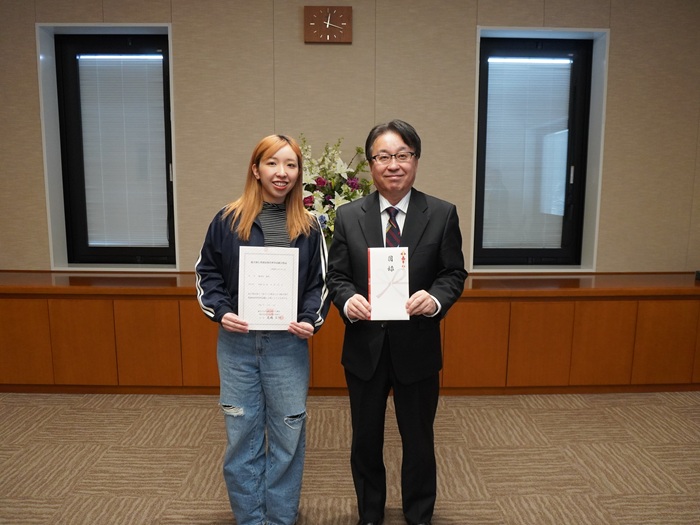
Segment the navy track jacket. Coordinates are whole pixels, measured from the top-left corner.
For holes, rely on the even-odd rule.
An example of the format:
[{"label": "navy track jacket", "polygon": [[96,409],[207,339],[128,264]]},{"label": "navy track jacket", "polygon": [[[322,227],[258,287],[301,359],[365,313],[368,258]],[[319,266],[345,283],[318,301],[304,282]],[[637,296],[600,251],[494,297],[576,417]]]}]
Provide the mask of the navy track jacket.
[{"label": "navy track jacket", "polygon": [[[195,268],[197,296],[200,307],[211,320],[218,323],[227,312],[238,314],[239,246],[264,246],[264,237],[261,225],[256,218],[252,227],[249,241],[243,242],[231,228],[232,215],[223,220],[223,208],[217,214],[210,224]],[[325,319],[330,305],[325,280],[327,265],[327,247],[319,226],[311,229],[309,237],[302,235],[291,241],[291,247],[299,248],[299,281],[297,322],[305,321],[313,325],[315,332],[319,330]]]}]

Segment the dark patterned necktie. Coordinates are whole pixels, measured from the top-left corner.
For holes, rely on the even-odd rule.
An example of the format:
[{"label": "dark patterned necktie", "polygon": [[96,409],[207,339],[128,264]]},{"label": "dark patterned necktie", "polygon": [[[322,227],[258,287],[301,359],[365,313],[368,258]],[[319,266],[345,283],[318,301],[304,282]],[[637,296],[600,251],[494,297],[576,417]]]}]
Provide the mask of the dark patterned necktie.
[{"label": "dark patterned necktie", "polygon": [[396,218],[399,211],[398,208],[390,207],[385,210],[389,213],[389,218],[386,233],[386,247],[397,247],[400,245],[401,235],[399,227]]}]

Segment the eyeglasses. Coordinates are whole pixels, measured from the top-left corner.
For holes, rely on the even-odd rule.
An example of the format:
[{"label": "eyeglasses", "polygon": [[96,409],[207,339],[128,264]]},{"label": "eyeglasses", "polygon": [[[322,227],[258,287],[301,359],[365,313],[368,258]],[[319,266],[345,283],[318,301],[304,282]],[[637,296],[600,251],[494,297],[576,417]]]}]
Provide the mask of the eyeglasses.
[{"label": "eyeglasses", "polygon": [[372,160],[380,164],[385,165],[390,163],[393,157],[399,163],[404,163],[410,161],[416,154],[413,152],[400,152],[395,154],[381,153],[371,157]]}]

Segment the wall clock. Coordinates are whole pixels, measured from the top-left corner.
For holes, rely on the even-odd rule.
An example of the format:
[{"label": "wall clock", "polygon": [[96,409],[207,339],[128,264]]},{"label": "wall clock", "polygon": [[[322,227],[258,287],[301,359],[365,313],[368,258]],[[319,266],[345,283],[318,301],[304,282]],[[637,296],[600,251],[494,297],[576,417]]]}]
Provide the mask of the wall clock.
[{"label": "wall clock", "polygon": [[352,43],[352,6],[304,6],[304,43],[347,44]]}]

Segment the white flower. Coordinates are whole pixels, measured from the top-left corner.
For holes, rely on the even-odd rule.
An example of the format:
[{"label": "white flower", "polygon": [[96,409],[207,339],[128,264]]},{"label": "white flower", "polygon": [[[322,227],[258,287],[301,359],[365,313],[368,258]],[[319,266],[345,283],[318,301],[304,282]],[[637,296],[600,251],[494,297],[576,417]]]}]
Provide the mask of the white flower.
[{"label": "white flower", "polygon": [[341,157],[340,146],[342,139],[338,139],[334,145],[326,144],[322,155],[318,159],[311,158],[311,149],[302,134],[300,143],[303,157],[303,177],[304,191],[303,195],[305,207],[317,216],[324,230],[324,235],[328,244],[332,241],[336,209],[340,206],[370,193],[372,184],[371,180],[361,177],[362,173],[367,171],[367,164],[362,147],[355,148],[355,154],[349,163],[345,163]]}]

